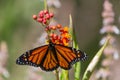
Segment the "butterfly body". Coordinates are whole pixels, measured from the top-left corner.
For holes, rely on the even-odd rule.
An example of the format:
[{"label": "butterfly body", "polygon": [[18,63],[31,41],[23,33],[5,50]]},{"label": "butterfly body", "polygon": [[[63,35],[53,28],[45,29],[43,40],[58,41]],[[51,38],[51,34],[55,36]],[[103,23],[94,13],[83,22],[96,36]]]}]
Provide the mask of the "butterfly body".
[{"label": "butterfly body", "polygon": [[59,67],[64,68],[62,69],[69,70],[71,68],[72,64],[73,64],[78,61],[86,59],[86,57],[87,57],[85,53],[80,51],[81,50],[77,50],[71,47],[63,46],[64,45],[55,44],[51,42],[47,45],[41,46],[30,50],[21,55],[16,61],[17,64],[22,65],[28,65],[36,67],[40,67],[42,70],[47,71],[52,71],[58,68]]}]

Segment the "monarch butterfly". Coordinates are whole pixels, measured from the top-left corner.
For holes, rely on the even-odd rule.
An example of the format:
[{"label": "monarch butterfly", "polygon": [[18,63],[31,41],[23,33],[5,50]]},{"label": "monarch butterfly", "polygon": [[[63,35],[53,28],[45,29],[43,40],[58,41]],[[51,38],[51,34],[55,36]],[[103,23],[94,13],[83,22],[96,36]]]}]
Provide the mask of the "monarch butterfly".
[{"label": "monarch butterfly", "polygon": [[28,65],[36,67],[40,67],[42,70],[47,71],[52,71],[58,68],[59,67],[60,67],[66,70],[69,70],[74,63],[80,60],[85,60],[87,56],[85,53],[79,50],[76,50],[75,48],[64,46],[59,44],[55,44],[51,42],[50,41],[48,45],[41,46],[30,50],[21,55],[16,61],[17,64],[22,65]]}]

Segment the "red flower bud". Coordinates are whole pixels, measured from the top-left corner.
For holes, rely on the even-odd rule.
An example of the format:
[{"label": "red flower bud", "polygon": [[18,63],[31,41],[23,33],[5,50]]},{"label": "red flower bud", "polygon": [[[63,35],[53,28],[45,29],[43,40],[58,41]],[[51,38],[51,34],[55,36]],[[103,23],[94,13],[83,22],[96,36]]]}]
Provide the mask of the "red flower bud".
[{"label": "red flower bud", "polygon": [[58,23],[56,27],[59,29],[63,27],[59,24]]},{"label": "red flower bud", "polygon": [[38,18],[37,21],[41,23],[43,20],[42,18]]},{"label": "red flower bud", "polygon": [[45,18],[44,17],[42,22],[45,24],[47,23],[47,19]]},{"label": "red flower bud", "polygon": [[45,18],[49,20],[50,19],[50,15],[48,13],[47,15],[46,13]]},{"label": "red flower bud", "polygon": [[39,17],[42,18],[44,17],[44,14],[39,14]]},{"label": "red flower bud", "polygon": [[40,11],[39,14],[40,15],[44,15],[44,11]]},{"label": "red flower bud", "polygon": [[32,16],[35,21],[37,19],[37,15],[34,15]]},{"label": "red flower bud", "polygon": [[52,26],[51,29],[54,30],[56,29],[56,26]]},{"label": "red flower bud", "polygon": [[51,18],[55,15],[53,13],[49,13],[49,14]]},{"label": "red flower bud", "polygon": [[48,14],[48,10],[44,10],[44,14]]}]

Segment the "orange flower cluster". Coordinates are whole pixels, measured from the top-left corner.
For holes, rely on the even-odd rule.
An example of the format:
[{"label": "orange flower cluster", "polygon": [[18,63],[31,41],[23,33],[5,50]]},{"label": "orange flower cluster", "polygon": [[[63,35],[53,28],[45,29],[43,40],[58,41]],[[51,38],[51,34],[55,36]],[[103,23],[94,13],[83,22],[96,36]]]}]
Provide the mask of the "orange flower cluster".
[{"label": "orange flower cluster", "polygon": [[[44,26],[45,26],[45,29],[48,34],[49,38],[48,36],[48,40],[50,40],[54,43],[56,44],[60,44],[66,46],[68,46],[70,41],[70,35],[68,30],[70,29],[66,26],[64,27],[59,24],[58,24],[55,26],[50,26],[50,24],[49,24],[51,19],[54,17],[54,14],[49,12],[48,10],[43,10],[41,11],[40,11],[38,15],[33,15],[33,19],[40,23]],[[58,31],[59,34],[57,34]]]},{"label": "orange flower cluster", "polygon": [[[63,46],[68,46],[69,45],[70,37],[69,30],[68,32],[69,28],[67,26],[63,27],[59,24],[55,26],[51,26],[50,29],[52,32],[50,35],[50,39],[51,39],[53,43],[58,44],[65,45]],[[55,33],[57,30],[59,34]]]}]

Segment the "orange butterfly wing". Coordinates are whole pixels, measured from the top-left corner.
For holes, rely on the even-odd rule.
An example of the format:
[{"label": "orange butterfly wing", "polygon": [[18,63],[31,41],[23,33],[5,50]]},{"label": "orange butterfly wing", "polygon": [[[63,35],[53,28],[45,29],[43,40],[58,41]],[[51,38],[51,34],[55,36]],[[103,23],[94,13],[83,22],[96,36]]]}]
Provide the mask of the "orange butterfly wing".
[{"label": "orange butterfly wing", "polygon": [[[68,47],[60,45],[56,45],[55,47],[57,55],[58,60],[59,62],[59,66],[62,68],[67,70],[71,68],[71,65],[80,60],[83,60],[86,59],[86,57],[85,53],[82,52],[75,49],[71,47]],[[83,59],[83,58],[84,58],[84,59]]]},{"label": "orange butterfly wing", "polygon": [[45,54],[48,47],[47,45],[43,46],[42,46],[28,51],[21,55],[16,61],[17,64],[24,65],[29,65],[33,66],[38,67],[40,62],[42,61],[42,58]]},{"label": "orange butterfly wing", "polygon": [[49,48],[48,47],[47,53],[44,58],[42,62],[41,61],[40,66],[43,70],[48,71],[52,71],[59,67],[58,62],[58,60],[56,56],[55,55],[54,51]]},{"label": "orange butterfly wing", "polygon": [[28,51],[20,56],[16,61],[17,64],[22,65],[28,65],[36,67],[41,67],[42,70],[48,71],[52,71],[59,67],[58,65],[58,61],[56,57],[55,58],[55,54],[52,53],[54,53],[49,47],[49,45],[44,45],[46,46],[42,46]]}]

